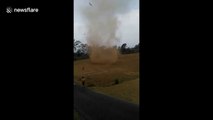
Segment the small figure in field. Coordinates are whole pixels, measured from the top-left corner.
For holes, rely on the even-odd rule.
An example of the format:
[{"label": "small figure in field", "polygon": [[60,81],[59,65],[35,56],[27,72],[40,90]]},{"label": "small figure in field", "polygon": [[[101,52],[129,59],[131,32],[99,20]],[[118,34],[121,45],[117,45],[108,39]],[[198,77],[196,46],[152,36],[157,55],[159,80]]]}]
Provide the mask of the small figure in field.
[{"label": "small figure in field", "polygon": [[82,74],[81,81],[83,86],[85,86],[85,80],[86,78],[84,76],[84,71],[85,69],[83,65],[82,70]]},{"label": "small figure in field", "polygon": [[85,78],[86,77],[82,76],[81,81],[82,81],[82,85],[85,86]]}]

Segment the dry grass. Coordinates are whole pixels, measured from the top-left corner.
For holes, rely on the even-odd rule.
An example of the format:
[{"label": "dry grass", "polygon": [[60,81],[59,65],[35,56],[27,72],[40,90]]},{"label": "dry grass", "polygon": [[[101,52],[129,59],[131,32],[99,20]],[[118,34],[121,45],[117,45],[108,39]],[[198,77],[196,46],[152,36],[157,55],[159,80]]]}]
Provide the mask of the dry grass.
[{"label": "dry grass", "polygon": [[[75,82],[80,84],[80,81],[78,81],[81,76],[85,76],[86,78],[86,85],[89,86],[93,85],[93,87],[89,87],[93,90],[104,94],[116,97],[136,104],[139,104],[139,54],[137,53],[135,54],[120,55],[118,60],[116,63],[112,64],[105,65],[101,64],[92,64],[89,59],[76,61],[74,63],[74,74]],[[118,81],[118,84],[114,85],[116,80]],[[84,67],[84,70],[82,70],[82,67]]]},{"label": "dry grass", "polygon": [[[74,78],[76,83],[80,83],[79,79],[80,79],[81,76],[85,76],[86,78],[86,85],[103,86],[109,86],[116,82],[115,81],[116,79],[120,82],[131,80],[139,78],[139,54],[137,53],[135,54],[119,55],[117,63],[105,65],[103,64],[92,64],[89,59],[85,60],[81,60],[77,61],[74,62]],[[82,67],[84,67],[84,70],[82,70]]]},{"label": "dry grass", "polygon": [[79,113],[74,110],[74,120],[80,120],[80,116]]},{"label": "dry grass", "polygon": [[133,80],[127,81],[117,85],[115,85],[108,87],[92,87],[91,89],[104,94],[115,97],[121,99],[125,100],[132,103],[139,104],[139,79],[137,79]]}]

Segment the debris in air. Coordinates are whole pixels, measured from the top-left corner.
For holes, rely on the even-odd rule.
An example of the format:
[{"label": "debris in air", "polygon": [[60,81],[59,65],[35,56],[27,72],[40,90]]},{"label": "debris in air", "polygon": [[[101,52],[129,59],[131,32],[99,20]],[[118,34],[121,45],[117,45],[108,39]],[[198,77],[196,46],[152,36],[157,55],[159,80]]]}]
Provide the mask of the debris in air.
[{"label": "debris in air", "polygon": [[92,6],[94,6],[90,3],[89,1],[89,5]]}]

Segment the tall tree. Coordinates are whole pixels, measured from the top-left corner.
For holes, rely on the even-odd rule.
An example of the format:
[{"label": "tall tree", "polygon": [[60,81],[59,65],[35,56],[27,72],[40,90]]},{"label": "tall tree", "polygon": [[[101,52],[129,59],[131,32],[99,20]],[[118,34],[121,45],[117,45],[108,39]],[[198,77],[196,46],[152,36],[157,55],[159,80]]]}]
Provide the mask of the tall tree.
[{"label": "tall tree", "polygon": [[76,52],[79,48],[79,47],[82,43],[80,41],[76,41],[74,38],[74,52]]},{"label": "tall tree", "polygon": [[126,51],[127,44],[125,42],[124,44],[122,44],[121,48],[121,52],[123,55]]}]

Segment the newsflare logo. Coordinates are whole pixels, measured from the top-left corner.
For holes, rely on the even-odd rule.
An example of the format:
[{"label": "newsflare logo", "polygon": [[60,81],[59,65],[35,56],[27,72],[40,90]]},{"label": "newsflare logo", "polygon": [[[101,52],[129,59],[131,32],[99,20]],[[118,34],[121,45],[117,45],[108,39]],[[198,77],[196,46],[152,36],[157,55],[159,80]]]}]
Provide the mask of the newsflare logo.
[{"label": "newsflare logo", "polygon": [[36,13],[40,11],[39,10],[38,8],[29,8],[31,7],[23,8],[17,8],[7,7],[6,9],[6,13],[13,13],[14,12],[19,13],[23,12],[24,13],[29,13],[27,12],[31,13],[36,12]]},{"label": "newsflare logo", "polygon": [[8,13],[12,13],[12,11],[13,11],[11,7],[7,7],[6,12]]}]

